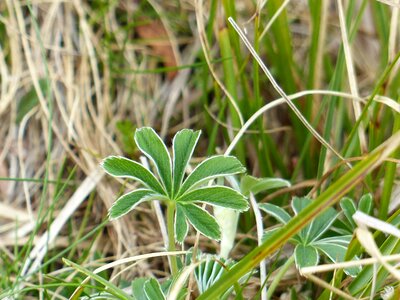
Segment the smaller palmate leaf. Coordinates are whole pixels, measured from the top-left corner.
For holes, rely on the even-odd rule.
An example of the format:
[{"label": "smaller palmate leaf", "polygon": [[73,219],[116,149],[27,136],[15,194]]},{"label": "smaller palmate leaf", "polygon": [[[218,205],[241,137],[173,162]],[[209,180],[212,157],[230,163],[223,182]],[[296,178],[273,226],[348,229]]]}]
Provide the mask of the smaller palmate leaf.
[{"label": "smaller palmate leaf", "polygon": [[186,218],[182,208],[180,205],[176,205],[175,224],[174,222],[175,230],[175,238],[179,243],[183,242],[188,232],[188,226]]},{"label": "smaller palmate leaf", "polygon": [[172,186],[172,176],[171,159],[169,154],[167,148],[161,139],[153,129],[149,127],[142,127],[144,128],[137,129],[135,133],[135,141],[139,149],[151,160],[152,160],[156,167],[161,180],[165,187],[168,194],[172,193],[171,192]]},{"label": "smaller palmate leaf", "polygon": [[174,195],[178,194],[180,186],[184,177],[185,171],[186,168],[192,155],[201,133],[201,131],[193,131],[188,129],[183,129],[176,134],[173,139],[173,183]]},{"label": "smaller palmate leaf", "polygon": [[109,217],[112,219],[116,219],[126,214],[130,211],[134,209],[136,206],[142,202],[152,200],[158,196],[161,198],[162,196],[155,193],[151,190],[142,189],[138,189],[134,191],[126,194],[117,199],[116,201],[109,210]]},{"label": "smaller palmate leaf", "polygon": [[240,211],[246,211],[249,207],[248,203],[243,195],[236,191],[231,188],[223,186],[212,186],[210,187],[204,187],[196,189],[186,193],[177,199],[178,202],[186,204],[186,203],[199,202],[221,207],[234,209]]},{"label": "smaller palmate leaf", "polygon": [[[307,244],[318,239],[322,235],[330,228],[332,224],[335,220],[337,218],[338,214],[336,210],[332,208],[328,208],[325,212],[321,214],[317,217],[313,219],[313,221],[299,232],[299,236],[303,243]],[[296,214],[296,215],[311,203],[312,200],[310,198],[304,197],[301,198],[295,197],[292,202],[292,207]]]},{"label": "smaller palmate leaf", "polygon": [[249,175],[245,176],[244,176],[241,182],[241,190],[244,195],[248,195],[251,192],[255,195],[261,192],[273,189],[285,187],[289,187],[290,186],[290,182],[286,180],[279,178],[258,178]]},{"label": "smaller palmate leaf", "polygon": [[161,194],[165,193],[161,185],[153,174],[143,166],[136,162],[126,158],[118,156],[109,156],[102,161],[101,165],[106,172],[111,175],[115,177],[127,178],[131,178],[139,181],[147,187]]},{"label": "smaller palmate leaf", "polygon": [[318,252],[316,248],[310,245],[306,245],[300,244],[295,247],[295,251],[294,251],[296,267],[299,269],[305,267],[315,266],[318,264],[319,260],[319,256]]},{"label": "smaller palmate leaf", "polygon": [[285,210],[278,206],[268,203],[261,203],[263,204],[259,204],[259,208],[266,212],[268,214],[275,218],[278,221],[283,224],[285,224],[290,221],[291,217]]},{"label": "smaller palmate leaf", "polygon": [[147,280],[144,285],[144,291],[148,300],[160,300],[165,299],[165,297],[162,291],[161,287],[159,283],[156,279],[152,278],[148,280]]},{"label": "smaller palmate leaf", "polygon": [[206,211],[200,208],[195,205],[190,204],[184,205],[180,205],[178,202],[177,206],[180,206],[188,220],[193,226],[195,229],[207,237],[218,241],[220,238],[220,229],[218,224],[213,216],[212,216]]},{"label": "smaller palmate leaf", "polygon": [[219,177],[223,177],[237,174],[242,173],[246,170],[237,158],[232,156],[228,156],[218,155],[209,158],[205,160],[196,167],[186,179],[180,189],[179,195],[181,195],[194,186],[205,182],[212,179]]}]

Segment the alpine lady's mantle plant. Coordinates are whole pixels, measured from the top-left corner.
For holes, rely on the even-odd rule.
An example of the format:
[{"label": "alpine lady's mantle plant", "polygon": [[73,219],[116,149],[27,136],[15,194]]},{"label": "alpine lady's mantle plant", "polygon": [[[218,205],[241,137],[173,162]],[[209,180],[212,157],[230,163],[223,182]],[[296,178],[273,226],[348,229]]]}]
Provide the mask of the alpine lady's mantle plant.
[{"label": "alpine lady's mantle plant", "polygon": [[[157,175],[152,172],[139,163],[123,157],[115,156],[108,157],[102,162],[102,166],[107,173],[113,176],[133,179],[139,181],[143,187],[126,194],[117,199],[109,211],[110,219],[116,219],[128,213],[141,203],[146,201],[159,200],[167,206],[167,226],[169,241],[169,251],[175,250],[175,241],[182,243],[188,232],[188,223],[205,236],[216,240],[220,240],[220,228],[214,217],[208,212],[198,205],[205,203],[214,206],[229,208],[241,211],[248,210],[248,202],[243,195],[229,187],[218,185],[207,185],[210,181],[216,178],[233,175],[245,172],[245,169],[236,157],[217,155],[208,158],[201,163],[185,178],[185,171],[198,141],[201,132],[185,129],[180,131],[173,137],[172,150],[173,154],[171,158],[166,146],[152,128],[146,127],[136,130],[134,138],[138,148],[153,162]],[[174,274],[177,270],[176,261],[171,261],[171,269]]]}]

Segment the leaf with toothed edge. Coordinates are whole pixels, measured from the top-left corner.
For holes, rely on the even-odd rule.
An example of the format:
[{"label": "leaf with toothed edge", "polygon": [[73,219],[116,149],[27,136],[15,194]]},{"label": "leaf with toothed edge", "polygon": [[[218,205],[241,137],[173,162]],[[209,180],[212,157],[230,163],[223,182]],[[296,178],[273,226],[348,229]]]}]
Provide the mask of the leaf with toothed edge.
[{"label": "leaf with toothed edge", "polygon": [[264,192],[273,189],[281,188],[286,187],[290,187],[290,182],[286,180],[279,178],[257,178],[249,175],[245,175],[241,181],[241,190],[244,195],[248,195],[250,192],[254,194],[255,195],[261,192]]},{"label": "leaf with toothed edge", "polygon": [[175,223],[174,221],[175,231],[175,239],[181,244],[187,235],[189,229],[185,215],[181,205],[177,204],[176,206]]},{"label": "leaf with toothed edge", "polygon": [[165,145],[161,139],[153,129],[149,127],[144,127],[136,130],[134,138],[136,143],[138,147],[155,165],[157,169],[160,178],[166,190],[169,195],[171,194],[172,186],[172,178],[171,159],[167,149]]},{"label": "leaf with toothed edge", "polygon": [[183,129],[176,134],[173,139],[173,194],[175,195],[179,193],[179,189],[182,183],[185,174],[185,170],[193,153],[195,147],[197,143],[201,133],[201,131],[194,131],[187,129]]},{"label": "leaf with toothed edge", "polygon": [[134,191],[126,194],[117,199],[116,201],[109,210],[109,217],[112,219],[116,219],[126,214],[135,208],[139,204],[146,201],[154,200],[158,196],[159,198],[166,197],[164,196],[155,194],[153,190],[138,189]]},{"label": "leaf with toothed edge", "polygon": [[280,222],[280,223],[285,224],[290,221],[291,217],[285,210],[278,206],[268,203],[261,203],[260,205],[259,203],[259,208],[266,212],[266,213],[270,215]]},{"label": "leaf with toothed edge", "polygon": [[205,160],[196,167],[183,183],[179,193],[179,196],[183,194],[187,191],[193,187],[210,180],[219,177],[223,177],[237,174],[246,172],[246,170],[241,163],[236,157],[230,156],[217,155],[209,158]]},{"label": "leaf with toothed edge", "polygon": [[191,204],[186,205],[180,205],[183,211],[188,220],[193,226],[194,228],[202,234],[207,237],[218,241],[220,238],[220,230],[219,226],[214,217],[210,215],[207,211],[203,210],[203,209]]},{"label": "leaf with toothed edge", "polygon": [[154,175],[148,170],[140,164],[136,162],[126,158],[118,156],[109,156],[102,161],[101,165],[104,170],[110,175],[115,176],[113,177],[130,178],[135,179],[139,181],[147,187],[152,189],[157,192],[161,194],[165,194],[164,189]]},{"label": "leaf with toothed edge", "polygon": [[244,196],[231,188],[223,186],[212,186],[210,187],[206,187],[195,189],[191,191],[186,193],[177,199],[178,203],[191,203],[196,202],[205,203],[216,206],[234,209],[240,211],[244,211],[248,209],[249,205]]}]

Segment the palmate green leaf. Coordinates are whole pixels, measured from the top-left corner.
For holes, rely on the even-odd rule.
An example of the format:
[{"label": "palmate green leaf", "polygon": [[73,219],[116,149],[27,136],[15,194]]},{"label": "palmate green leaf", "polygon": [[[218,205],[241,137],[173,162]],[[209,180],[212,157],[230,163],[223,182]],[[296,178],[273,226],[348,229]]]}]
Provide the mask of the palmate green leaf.
[{"label": "palmate green leaf", "polygon": [[295,254],[295,262],[298,269],[305,267],[314,266],[318,264],[319,260],[319,256],[318,252],[316,248],[310,245],[306,245],[300,244],[295,247],[294,256]]},{"label": "palmate green leaf", "polygon": [[191,191],[186,193],[176,200],[180,203],[187,203],[198,202],[210,204],[216,206],[234,209],[240,211],[244,211],[248,209],[249,205],[246,199],[243,195],[236,191],[231,188],[223,186],[213,186],[209,187],[205,187],[197,189]]},{"label": "palmate green leaf", "polygon": [[161,195],[157,195],[154,191],[145,189],[138,189],[134,191],[126,194],[117,199],[116,201],[109,210],[109,215],[110,219],[116,219],[126,214],[135,208],[139,204],[142,202],[152,200],[158,196],[162,197]]},{"label": "palmate green leaf", "polygon": [[181,244],[187,235],[188,231],[188,226],[186,218],[182,208],[180,205],[177,205],[176,208],[175,220],[174,224],[175,228],[175,239]]},{"label": "palmate green leaf", "polygon": [[[304,243],[307,244],[318,239],[322,235],[330,228],[332,224],[335,220],[337,218],[338,214],[336,210],[332,208],[328,208],[324,213],[320,215],[316,218],[308,225],[300,231],[299,236]],[[294,211],[295,211],[296,215],[309,205],[311,204],[312,200],[306,197],[299,198],[295,197],[292,202],[292,206]]]},{"label": "palmate green leaf", "polygon": [[183,129],[176,134],[173,139],[173,190],[174,190],[173,194],[178,194],[180,186],[184,177],[185,170],[192,155],[201,133],[201,131],[194,131],[187,129]]},{"label": "palmate green leaf", "polygon": [[109,156],[102,161],[101,165],[104,170],[109,174],[115,177],[126,178],[131,178],[139,181],[147,187],[161,194],[166,194],[163,188],[154,175],[148,170],[140,164],[136,162],[126,158],[118,156]]},{"label": "palmate green leaf", "polygon": [[184,205],[180,205],[178,202],[177,206],[180,206],[188,220],[192,224],[195,229],[207,237],[218,241],[221,235],[219,226],[214,217],[212,216],[206,211],[200,208],[195,205],[190,204]]},{"label": "palmate green leaf", "polygon": [[268,214],[275,218],[278,221],[283,224],[285,224],[290,221],[291,217],[285,210],[278,206],[268,203],[261,203],[260,205],[259,203],[259,208],[266,212]]},{"label": "palmate green leaf", "polygon": [[161,287],[159,283],[156,279],[152,278],[148,280],[147,280],[144,285],[144,291],[148,300],[161,300],[165,299],[165,297],[162,291]]},{"label": "palmate green leaf", "polygon": [[244,195],[248,195],[251,192],[255,195],[261,192],[277,188],[288,187],[290,186],[290,182],[286,180],[279,178],[256,178],[252,176],[248,175],[244,176],[241,182],[241,190]]},{"label": "palmate green leaf", "polygon": [[172,180],[171,159],[169,154],[167,148],[161,139],[153,129],[149,127],[142,127],[144,128],[137,129],[135,133],[135,141],[139,149],[154,163],[156,167],[161,180],[163,183],[166,190],[169,195],[171,194],[172,186]]},{"label": "palmate green leaf", "polygon": [[211,179],[219,177],[223,177],[237,174],[242,173],[246,170],[237,158],[232,156],[228,156],[218,155],[209,158],[200,163],[186,179],[183,184],[179,192],[179,196],[183,194],[194,186],[205,182]]}]

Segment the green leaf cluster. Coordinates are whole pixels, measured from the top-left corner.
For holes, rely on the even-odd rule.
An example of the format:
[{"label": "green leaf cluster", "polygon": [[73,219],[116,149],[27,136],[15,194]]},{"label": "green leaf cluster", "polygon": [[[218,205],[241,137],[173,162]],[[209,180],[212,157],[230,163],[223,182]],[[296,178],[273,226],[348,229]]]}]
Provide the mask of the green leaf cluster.
[{"label": "green leaf cluster", "polygon": [[182,243],[188,232],[188,223],[205,236],[216,240],[220,240],[220,228],[214,217],[199,205],[204,204],[234,209],[238,211],[245,211],[249,207],[246,198],[240,193],[229,187],[218,185],[207,185],[212,179],[243,173],[245,169],[236,157],[219,155],[210,157],[201,162],[189,175],[185,176],[186,170],[200,136],[200,131],[185,129],[178,132],[174,137],[172,143],[172,157],[161,139],[151,127],[144,127],[136,130],[134,137],[135,143],[140,150],[153,164],[156,171],[154,173],[138,162],[119,156],[109,156],[101,164],[105,171],[112,176],[136,180],[140,183],[141,187],[118,198],[109,211],[109,218],[117,219],[131,211],[139,204],[147,201],[158,200],[175,207],[174,228],[176,240]]},{"label": "green leaf cluster", "polygon": [[[320,258],[320,254],[323,254],[333,262],[340,262],[344,261],[349,244],[352,238],[352,234],[346,234],[334,236],[325,236],[326,232],[331,229],[334,222],[337,218],[339,214],[335,209],[329,208],[315,219],[298,233],[291,238],[291,243],[295,245],[294,253],[296,266],[300,268],[318,265]],[[265,203],[258,205],[261,209],[274,218],[283,225],[289,222],[291,217],[283,208],[269,203]],[[310,204],[312,200],[306,197],[294,197],[291,204],[294,214],[297,215]],[[345,270],[349,275],[354,276],[358,274],[360,268],[350,268]],[[266,231],[263,236],[264,241],[280,228],[275,228],[272,230]]]}]

